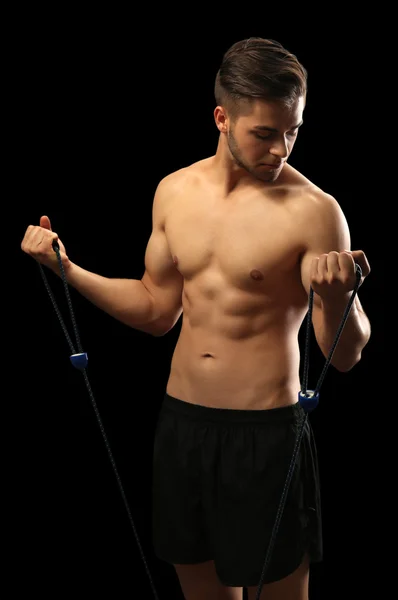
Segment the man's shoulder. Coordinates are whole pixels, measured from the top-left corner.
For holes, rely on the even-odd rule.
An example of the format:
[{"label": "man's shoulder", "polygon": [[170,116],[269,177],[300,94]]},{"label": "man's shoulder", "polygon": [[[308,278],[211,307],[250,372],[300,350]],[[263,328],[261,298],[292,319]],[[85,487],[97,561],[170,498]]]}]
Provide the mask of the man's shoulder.
[{"label": "man's shoulder", "polygon": [[164,176],[159,182],[156,189],[154,199],[154,208],[157,213],[165,217],[169,212],[175,208],[175,203],[181,199],[186,198],[192,188],[198,188],[203,180],[203,173],[205,169],[204,163],[208,159],[205,159],[178,169]]},{"label": "man's shoulder", "polygon": [[206,158],[180,168],[168,174],[161,179],[158,185],[158,191],[172,191],[177,188],[180,189],[183,185],[196,182],[194,180],[202,177],[205,170],[209,163],[210,158]]},{"label": "man's shoulder", "polygon": [[334,211],[340,211],[341,209],[339,202],[333,195],[318,185],[294,168],[290,167],[286,185],[291,194],[297,201],[297,206],[300,211],[306,208],[311,209],[319,213]]},{"label": "man's shoulder", "polygon": [[348,225],[342,208],[337,198],[333,195],[294,169],[289,169],[288,177],[285,183],[285,192],[290,215],[297,228],[302,231],[306,239],[329,234],[333,238],[340,236],[345,239],[347,238]]},{"label": "man's shoulder", "polygon": [[308,238],[315,238],[324,239],[325,243],[329,240],[332,247],[339,246],[342,242],[344,248],[347,248],[349,237],[349,233],[348,224],[345,215],[341,206],[337,199],[331,194],[315,185],[308,185],[307,187],[303,187],[301,196],[296,204],[296,217],[295,222],[300,223]]}]

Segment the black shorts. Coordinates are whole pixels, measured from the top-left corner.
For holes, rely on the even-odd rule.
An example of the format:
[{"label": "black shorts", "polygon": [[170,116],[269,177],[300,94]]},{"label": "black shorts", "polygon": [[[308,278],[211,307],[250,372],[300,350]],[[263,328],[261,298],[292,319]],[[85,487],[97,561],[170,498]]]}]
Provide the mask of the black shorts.
[{"label": "black shorts", "polygon": [[[268,546],[293,452],[298,430],[304,412],[299,404],[266,410],[242,410],[213,408],[187,403],[166,394],[160,411],[155,433],[153,461],[153,516],[152,529],[155,555],[160,559],[171,564],[193,564],[213,560],[220,582],[227,586],[258,586]],[[307,419],[301,444],[270,562],[263,583],[268,583],[282,579],[294,571],[308,552],[311,563],[322,560],[322,542],[320,488],[316,448],[310,423]]]}]

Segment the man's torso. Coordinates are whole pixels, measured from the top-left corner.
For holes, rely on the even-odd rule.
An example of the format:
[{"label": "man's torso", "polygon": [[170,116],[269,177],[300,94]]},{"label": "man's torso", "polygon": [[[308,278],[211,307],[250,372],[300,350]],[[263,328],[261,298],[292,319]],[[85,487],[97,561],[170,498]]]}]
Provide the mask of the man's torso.
[{"label": "man's torso", "polygon": [[313,194],[321,191],[287,164],[281,182],[271,186],[241,186],[226,196],[212,179],[211,158],[181,171],[181,180],[167,206],[165,229],[168,245],[176,267],[184,278],[182,327],[172,360],[167,390],[170,395],[191,403],[214,407],[237,409],[265,409],[296,403],[300,386],[298,332],[308,308],[308,297],[301,282],[300,263],[306,248],[306,230],[314,217]]}]

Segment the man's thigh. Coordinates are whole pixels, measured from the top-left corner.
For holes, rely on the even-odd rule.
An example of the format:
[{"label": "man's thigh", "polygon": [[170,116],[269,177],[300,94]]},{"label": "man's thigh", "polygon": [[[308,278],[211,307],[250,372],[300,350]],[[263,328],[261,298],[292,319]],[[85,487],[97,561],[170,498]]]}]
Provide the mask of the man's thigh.
[{"label": "man's thigh", "polygon": [[213,560],[202,563],[182,565],[177,564],[173,565],[176,571],[185,600],[242,600],[243,594],[243,587],[224,587],[218,578]]},{"label": "man's thigh", "polygon": [[[309,586],[309,561],[307,555],[301,564],[293,573],[279,581],[263,585],[260,600],[308,600]],[[258,587],[247,587],[248,595],[248,600],[257,600],[257,591]]]}]

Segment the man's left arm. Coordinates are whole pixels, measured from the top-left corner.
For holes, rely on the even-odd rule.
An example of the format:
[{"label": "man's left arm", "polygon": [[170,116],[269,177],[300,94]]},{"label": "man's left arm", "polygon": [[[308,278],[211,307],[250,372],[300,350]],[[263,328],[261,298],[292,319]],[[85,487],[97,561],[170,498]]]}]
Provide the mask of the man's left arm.
[{"label": "man's left arm", "polygon": [[[301,262],[301,276],[303,285],[307,292],[312,287],[314,291],[313,314],[313,324],[315,336],[323,355],[327,358],[334,342],[346,308],[357,281],[356,270],[356,263],[362,268],[361,286],[370,271],[369,261],[362,250],[350,251],[350,235],[344,215],[334,199],[330,199],[325,202],[323,219],[318,217],[308,237],[309,243]],[[338,371],[345,372],[350,370],[360,361],[362,351],[368,342],[371,334],[371,328],[369,320],[363,309],[357,293],[352,304],[350,311],[330,362]]]}]

